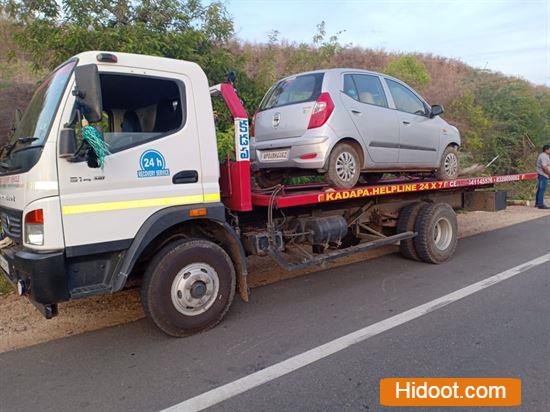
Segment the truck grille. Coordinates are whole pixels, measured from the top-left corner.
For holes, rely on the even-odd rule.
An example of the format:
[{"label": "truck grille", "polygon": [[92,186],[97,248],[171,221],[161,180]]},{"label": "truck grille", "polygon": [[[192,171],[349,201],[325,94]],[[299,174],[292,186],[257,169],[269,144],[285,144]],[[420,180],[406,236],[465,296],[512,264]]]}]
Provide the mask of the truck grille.
[{"label": "truck grille", "polygon": [[20,244],[21,239],[22,229],[22,212],[11,209],[4,208],[0,208],[0,229],[1,227],[0,236],[1,238],[8,237]]}]

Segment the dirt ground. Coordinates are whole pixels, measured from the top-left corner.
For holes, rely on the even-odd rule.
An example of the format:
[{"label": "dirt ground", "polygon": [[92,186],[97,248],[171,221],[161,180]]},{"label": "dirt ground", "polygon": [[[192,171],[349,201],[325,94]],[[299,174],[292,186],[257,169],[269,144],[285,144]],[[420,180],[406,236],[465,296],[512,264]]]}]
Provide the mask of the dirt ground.
[{"label": "dirt ground", "polygon": [[[113,295],[105,295],[59,304],[59,315],[52,320],[45,320],[28,300],[20,298],[13,292],[0,297],[0,352],[3,352],[36,344],[63,337],[134,321],[145,316],[140,305],[139,287],[136,286]],[[549,215],[550,212],[523,206],[511,206],[507,210],[496,213],[472,212],[459,215],[459,236],[462,238]],[[250,268],[249,283],[252,288],[313,272],[320,269],[312,269],[289,274],[278,267],[267,258],[255,258],[250,260]],[[333,267],[373,258],[397,251],[397,247],[391,246],[338,260],[326,267]]]}]

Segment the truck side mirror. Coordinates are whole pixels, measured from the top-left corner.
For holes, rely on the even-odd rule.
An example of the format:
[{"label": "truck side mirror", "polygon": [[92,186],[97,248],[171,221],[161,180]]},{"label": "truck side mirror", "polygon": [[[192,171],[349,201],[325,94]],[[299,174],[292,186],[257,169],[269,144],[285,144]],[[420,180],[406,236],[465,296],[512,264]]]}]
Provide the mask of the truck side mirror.
[{"label": "truck side mirror", "polygon": [[443,106],[439,105],[433,105],[431,106],[430,117],[432,118],[439,115],[443,114],[444,110]]},{"label": "truck side mirror", "polygon": [[76,97],[77,106],[83,116],[91,123],[102,121],[102,104],[101,85],[97,65],[93,64],[85,65],[76,67],[75,74],[76,89],[73,93]]},{"label": "truck side mirror", "polygon": [[72,128],[63,128],[60,133],[59,138],[59,158],[70,158],[76,153],[77,149],[77,140],[75,130]]}]

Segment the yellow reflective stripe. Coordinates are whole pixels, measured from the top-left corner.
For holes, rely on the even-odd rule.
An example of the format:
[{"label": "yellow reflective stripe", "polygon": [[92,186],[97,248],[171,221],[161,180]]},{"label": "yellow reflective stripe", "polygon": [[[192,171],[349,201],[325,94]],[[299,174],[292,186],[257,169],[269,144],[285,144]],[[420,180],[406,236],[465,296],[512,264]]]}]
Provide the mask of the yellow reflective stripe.
[{"label": "yellow reflective stripe", "polygon": [[220,201],[220,193],[213,193],[214,194],[180,196],[161,198],[145,199],[126,201],[121,201],[98,203],[64,206],[62,210],[64,215],[78,214],[111,211],[130,209],[163,206],[169,206],[191,204]]},{"label": "yellow reflective stripe", "polygon": [[204,201],[207,202],[217,202],[221,200],[220,194],[218,193],[213,193],[211,194],[205,194],[204,197]]}]

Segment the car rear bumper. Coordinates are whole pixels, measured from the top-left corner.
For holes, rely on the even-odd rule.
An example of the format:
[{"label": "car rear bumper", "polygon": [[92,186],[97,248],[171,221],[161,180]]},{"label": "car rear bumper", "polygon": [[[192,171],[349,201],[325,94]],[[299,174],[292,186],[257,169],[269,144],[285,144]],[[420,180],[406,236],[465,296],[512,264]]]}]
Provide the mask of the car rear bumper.
[{"label": "car rear bumper", "polygon": [[[267,141],[253,142],[251,146],[252,160],[257,168],[261,169],[270,168],[290,168],[313,169],[320,169],[324,167],[330,148],[330,137],[315,137],[306,139],[301,138],[276,139]],[[262,160],[262,153],[282,149],[288,149],[289,153],[288,160],[272,160],[268,161]]]},{"label": "car rear bumper", "polygon": [[9,272],[1,269],[2,275],[8,279],[12,284],[17,285],[19,293],[29,298],[42,313],[47,318],[53,317],[57,312],[56,303],[69,300],[70,296],[66,271],[64,251],[43,253],[39,253],[17,246],[12,246],[0,250],[1,255],[7,263]]}]

